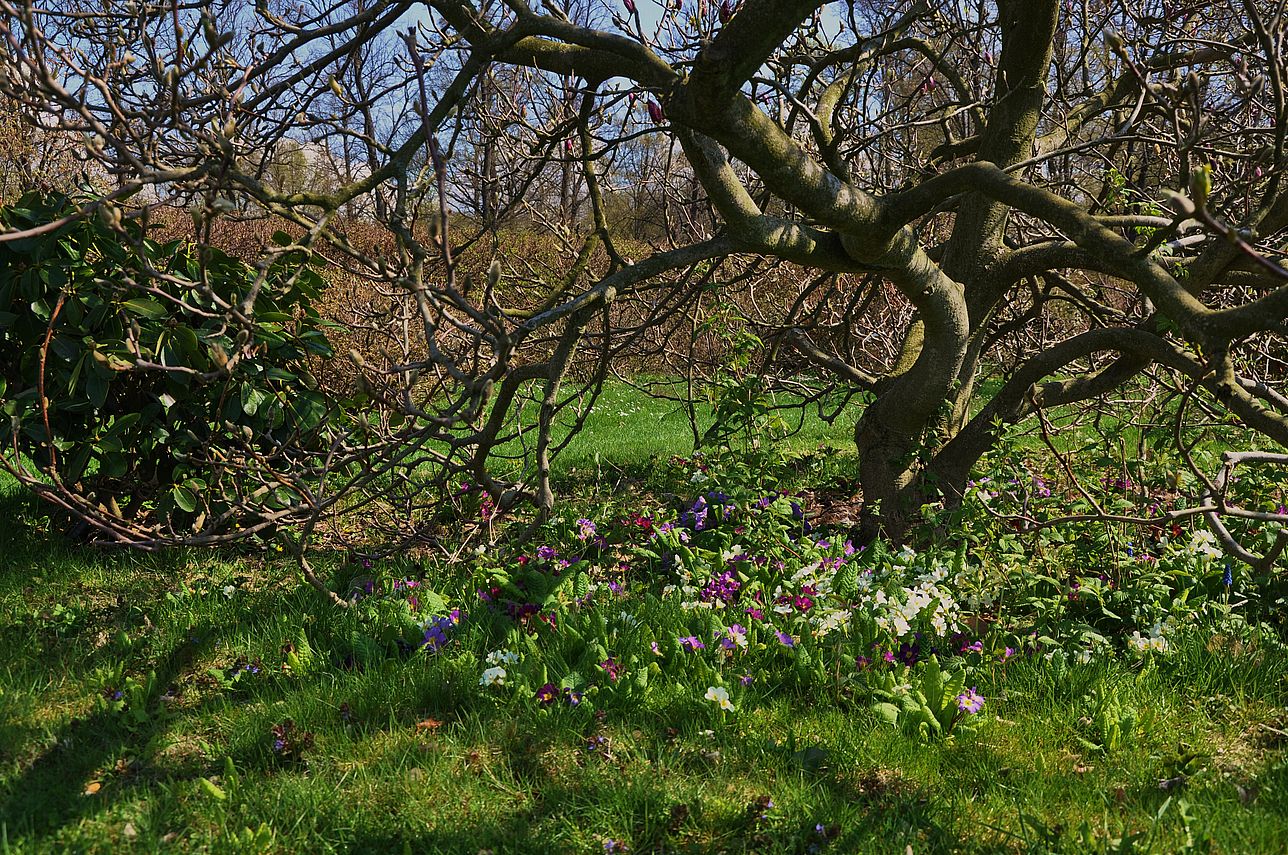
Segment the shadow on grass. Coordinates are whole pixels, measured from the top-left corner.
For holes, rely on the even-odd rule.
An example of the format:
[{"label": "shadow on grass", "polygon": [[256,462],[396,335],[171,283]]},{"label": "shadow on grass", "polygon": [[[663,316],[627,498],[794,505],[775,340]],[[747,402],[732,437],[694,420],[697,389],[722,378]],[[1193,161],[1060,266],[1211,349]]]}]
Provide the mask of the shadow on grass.
[{"label": "shadow on grass", "polygon": [[[838,782],[819,779],[817,785],[827,800],[838,804],[848,802],[843,831],[825,826],[821,833],[815,820],[761,823],[750,813],[703,811],[700,804],[682,804],[668,799],[660,790],[632,791],[629,810],[627,850],[608,848],[609,833],[593,834],[592,850],[656,853],[760,852],[773,853],[856,852],[860,851],[901,852],[910,844],[917,852],[1003,851],[1003,847],[966,847],[952,828],[952,820],[935,809],[928,793],[915,789],[862,794]],[[559,841],[533,831],[561,826],[585,829],[586,822],[568,808],[614,798],[587,788],[538,780],[527,783],[535,796],[526,806],[501,816],[485,816],[427,833],[405,836],[379,831],[358,830],[342,850],[351,853],[401,853],[406,851],[444,853],[581,851],[570,841]],[[620,838],[628,829],[614,830]]]},{"label": "shadow on grass", "polygon": [[7,785],[7,792],[0,794],[0,813],[10,824],[10,834],[44,836],[70,822],[101,812],[112,803],[109,799],[85,794],[85,787],[93,774],[134,746],[146,745],[162,734],[172,720],[158,711],[163,703],[161,696],[189,664],[214,642],[213,626],[206,624],[198,627],[197,642],[180,643],[155,663],[156,679],[145,703],[149,714],[144,722],[132,726],[117,713],[105,709],[71,720],[59,730],[47,748]]}]

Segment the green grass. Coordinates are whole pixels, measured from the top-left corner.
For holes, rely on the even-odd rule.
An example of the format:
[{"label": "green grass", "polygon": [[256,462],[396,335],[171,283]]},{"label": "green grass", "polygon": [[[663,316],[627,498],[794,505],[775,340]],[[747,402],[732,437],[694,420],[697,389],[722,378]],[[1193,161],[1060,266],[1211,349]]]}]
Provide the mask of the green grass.
[{"label": "green grass", "polygon": [[[686,405],[679,401],[647,397],[634,387],[620,380],[608,380],[581,430],[554,463],[555,472],[561,475],[607,467],[637,470],[648,467],[653,459],[691,453],[695,446],[693,430]],[[830,423],[821,419],[816,405],[805,411],[785,409],[774,414],[779,421],[774,431],[757,432],[756,440],[788,452],[823,446],[852,451],[854,426],[860,413],[859,406],[848,407]],[[699,400],[694,407],[699,438],[710,429],[714,421],[714,408],[710,402]],[[573,414],[567,411],[553,440],[559,442],[566,438]],[[520,454],[525,446],[516,440],[500,448],[497,456]],[[787,405],[800,401],[792,396],[781,394],[771,398],[770,404]],[[536,405],[529,403],[524,411],[525,421],[535,422]],[[673,395],[683,394],[683,385],[668,390]]]},{"label": "green grass", "polygon": [[[1116,851],[1114,840],[1135,834],[1137,851],[1173,852],[1209,841],[1217,852],[1288,852],[1288,661],[1196,626],[1157,667],[1114,658],[1055,671],[1038,655],[981,672],[978,689],[989,699],[980,729],[948,743],[923,744],[882,725],[865,705],[834,686],[798,683],[771,670],[759,671],[735,714],[720,720],[688,690],[658,689],[637,700],[601,703],[602,718],[582,709],[535,710],[531,700],[478,690],[482,656],[504,640],[474,623],[441,655],[384,656],[358,668],[347,658],[356,618],[326,605],[279,561],[206,551],[147,555],[79,549],[52,533],[30,500],[0,486],[0,757],[0,852],[602,852],[609,837],[637,852],[988,852]],[[628,467],[688,450],[691,439],[683,412],[613,387],[565,460],[566,472],[598,466]],[[1090,748],[1087,696],[1111,694],[1138,716],[1135,735],[1111,753]],[[289,720],[316,740],[296,761],[274,754],[273,727]],[[672,605],[650,601],[640,607],[658,633],[676,633],[689,620]],[[458,564],[429,567],[426,587],[467,594]],[[814,424],[793,442],[846,441],[848,427]],[[111,710],[102,693],[130,680],[139,688],[130,709]],[[210,675],[256,659],[263,671],[228,685]],[[302,632],[314,650],[310,664],[285,668]],[[662,579],[631,578],[639,593],[658,590]],[[621,606],[597,602],[590,614],[612,619]]]}]

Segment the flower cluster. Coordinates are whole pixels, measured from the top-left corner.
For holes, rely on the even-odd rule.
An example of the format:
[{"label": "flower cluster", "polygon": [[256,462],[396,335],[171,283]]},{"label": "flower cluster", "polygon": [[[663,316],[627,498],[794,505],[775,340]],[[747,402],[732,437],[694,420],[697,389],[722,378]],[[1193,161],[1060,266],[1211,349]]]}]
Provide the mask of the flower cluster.
[{"label": "flower cluster", "polygon": [[734,711],[735,708],[729,697],[727,690],[722,687],[717,687],[713,686],[708,688],[704,696],[706,700],[713,702],[723,711]]},{"label": "flower cluster", "polygon": [[484,687],[497,687],[506,685],[508,674],[505,666],[512,666],[519,662],[519,654],[506,650],[497,650],[490,652],[486,658],[486,663],[490,666],[483,671],[478,684]]},{"label": "flower cluster", "polygon": [[506,682],[507,672],[502,666],[493,666],[484,670],[479,681],[479,686],[490,687],[504,686]]},{"label": "flower cluster", "polygon": [[1224,554],[1219,546],[1215,535],[1205,529],[1196,529],[1193,534],[1186,550],[1189,555],[1199,557],[1208,560],[1214,560],[1222,558]]},{"label": "flower cluster", "polygon": [[1166,653],[1170,647],[1164,634],[1166,629],[1164,624],[1158,623],[1151,628],[1147,635],[1142,636],[1138,629],[1127,640],[1127,645],[1130,650],[1139,656],[1143,656],[1149,653]]},{"label": "flower cluster", "polygon": [[450,633],[459,625],[462,619],[462,615],[459,609],[453,609],[448,615],[431,618],[424,623],[422,647],[431,653],[436,653],[448,644]]},{"label": "flower cluster", "polygon": [[[941,584],[947,579],[948,571],[944,565],[935,563],[918,577],[914,585],[891,590],[879,589],[862,595],[859,601],[870,608],[879,629],[899,639],[905,638],[919,625],[942,638],[958,630],[959,607],[955,599]],[[895,577],[906,574],[917,554],[905,547],[894,567]]]}]

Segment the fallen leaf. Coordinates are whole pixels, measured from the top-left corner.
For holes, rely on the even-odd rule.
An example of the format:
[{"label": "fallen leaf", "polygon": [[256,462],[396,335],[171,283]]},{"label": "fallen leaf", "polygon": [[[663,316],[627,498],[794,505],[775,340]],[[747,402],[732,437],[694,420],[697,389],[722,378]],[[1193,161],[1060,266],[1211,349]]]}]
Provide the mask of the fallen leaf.
[{"label": "fallen leaf", "polygon": [[91,781],[86,787],[84,791],[84,795],[95,795],[102,789],[102,781]]},{"label": "fallen leaf", "polygon": [[432,718],[428,718],[417,723],[415,729],[417,733],[421,733],[425,732],[432,733],[442,726],[442,722]]}]

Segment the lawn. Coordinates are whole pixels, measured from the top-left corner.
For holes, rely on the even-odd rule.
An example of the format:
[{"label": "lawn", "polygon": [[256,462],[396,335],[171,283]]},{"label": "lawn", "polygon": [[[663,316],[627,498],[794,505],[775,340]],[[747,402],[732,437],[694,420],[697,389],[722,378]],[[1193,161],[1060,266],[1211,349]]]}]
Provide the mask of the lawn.
[{"label": "lawn", "polygon": [[[699,397],[693,404],[693,424],[685,400],[686,388],[682,382],[661,383],[657,378],[639,378],[633,383],[609,378],[579,432],[569,442],[566,450],[554,461],[553,469],[560,474],[610,474],[622,469],[637,473],[650,467],[654,459],[690,453],[694,450],[694,424],[700,437],[708,433],[715,421],[714,402]],[[768,411],[762,418],[773,423],[772,431],[757,432],[761,440],[785,451],[805,451],[824,445],[834,449],[853,450],[854,425],[861,410],[860,406],[840,407],[840,398],[827,399],[821,409],[816,403],[803,410],[796,406],[801,397],[783,392],[763,398]],[[578,412],[570,406],[557,423],[554,438],[556,444],[566,439]],[[523,454],[524,443],[516,441],[497,448],[497,457]],[[534,424],[538,404],[530,400],[519,412],[525,423]],[[650,386],[657,394],[656,398],[642,393],[641,386]],[[535,385],[530,391],[535,395],[540,391]],[[824,412],[831,421],[819,418]]]},{"label": "lawn", "polygon": [[[807,531],[813,508],[795,489],[825,484],[846,466],[834,450],[784,461],[765,452],[659,461],[643,476],[647,458],[689,454],[687,418],[673,407],[613,389],[567,458],[568,511],[520,549],[500,543],[462,560],[415,554],[371,562],[345,555],[320,556],[336,589],[354,601],[347,610],[328,606],[279,555],[176,551],[158,555],[93,551],[64,542],[26,495],[0,494],[0,726],[0,852],[887,852],[1288,851],[1288,661],[1273,607],[1241,576],[1224,586],[1221,566],[1189,532],[1152,544],[1149,560],[1117,538],[1031,545],[1002,542],[983,514],[960,519],[956,535],[910,552],[845,550],[842,532]],[[797,450],[831,436],[839,449],[849,427],[812,424]]]}]

